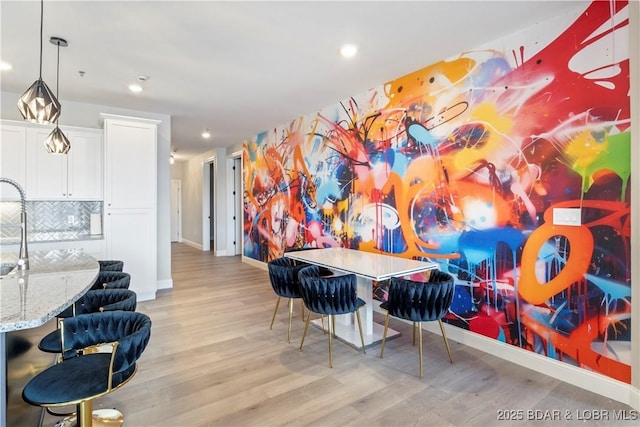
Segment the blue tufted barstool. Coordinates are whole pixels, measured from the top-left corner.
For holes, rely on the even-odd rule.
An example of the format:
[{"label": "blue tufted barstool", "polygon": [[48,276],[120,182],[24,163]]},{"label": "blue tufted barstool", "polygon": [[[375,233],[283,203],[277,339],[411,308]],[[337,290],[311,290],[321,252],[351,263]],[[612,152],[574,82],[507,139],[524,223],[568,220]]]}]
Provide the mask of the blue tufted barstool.
[{"label": "blue tufted barstool", "polygon": [[[299,270],[310,264],[303,263],[284,257],[279,257],[268,262],[268,267],[270,282],[274,291],[278,297],[271,322],[270,329],[272,329],[281,298],[288,298],[289,317],[287,341],[290,342],[290,336],[293,313],[293,300],[301,298],[298,276]],[[302,309],[301,318],[305,317]]]},{"label": "blue tufted barstool", "polygon": [[[137,296],[134,291],[126,289],[104,289],[102,290],[90,290],[81,298],[75,304],[74,310],[76,315],[120,310],[123,311],[135,311],[137,303]],[[56,329],[40,340],[38,347],[41,351],[52,353],[62,353],[60,329]],[[63,358],[68,357],[68,355],[63,355]]]},{"label": "blue tufted barstool", "polygon": [[387,310],[381,348],[380,357],[383,357],[384,348],[389,321],[391,316],[410,321],[413,325],[413,345],[415,345],[415,332],[417,326],[419,337],[419,360],[420,378],[423,378],[422,322],[438,320],[449,358],[451,364],[452,362],[450,349],[441,319],[446,315],[453,300],[455,284],[452,276],[438,270],[432,270],[427,282],[422,282],[401,278],[392,278],[389,287],[388,300],[379,305],[381,309]]},{"label": "blue tufted barstool", "polygon": [[98,260],[99,266],[100,271],[108,271],[123,272],[124,262],[120,260]]},{"label": "blue tufted barstool", "polygon": [[[149,342],[151,327],[151,320],[147,315],[136,312],[112,311],[113,312],[85,314],[60,320],[64,351],[73,353],[77,351],[77,356],[69,358],[51,366],[35,376],[24,387],[22,395],[24,400],[31,405],[49,408],[76,404],[77,425],[81,427],[92,427],[92,404],[93,400],[119,389],[133,377],[137,369],[137,362]],[[106,345],[111,346],[111,352],[95,351]]]},{"label": "blue tufted barstool", "polygon": [[335,315],[346,314],[355,312],[357,319],[362,345],[363,353],[366,353],[363,336],[359,308],[365,305],[364,301],[357,297],[356,275],[352,274],[327,276],[321,276],[319,266],[311,265],[301,269],[299,273],[301,295],[305,305],[309,312],[306,322],[299,350],[302,350],[312,312],[329,316],[329,366],[332,367],[332,337],[335,333]]},{"label": "blue tufted barstool", "polygon": [[130,284],[131,277],[129,273],[105,270],[106,271],[99,271],[98,275],[94,284],[90,290],[103,289],[128,289]]}]

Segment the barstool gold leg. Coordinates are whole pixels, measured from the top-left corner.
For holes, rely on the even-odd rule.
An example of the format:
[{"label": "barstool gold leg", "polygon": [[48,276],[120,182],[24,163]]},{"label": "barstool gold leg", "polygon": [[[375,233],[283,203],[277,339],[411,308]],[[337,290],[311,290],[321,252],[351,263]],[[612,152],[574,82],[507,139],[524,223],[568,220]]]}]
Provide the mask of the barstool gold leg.
[{"label": "barstool gold leg", "polygon": [[77,423],[78,427],[92,427],[92,400],[86,400],[78,403],[77,408]]}]

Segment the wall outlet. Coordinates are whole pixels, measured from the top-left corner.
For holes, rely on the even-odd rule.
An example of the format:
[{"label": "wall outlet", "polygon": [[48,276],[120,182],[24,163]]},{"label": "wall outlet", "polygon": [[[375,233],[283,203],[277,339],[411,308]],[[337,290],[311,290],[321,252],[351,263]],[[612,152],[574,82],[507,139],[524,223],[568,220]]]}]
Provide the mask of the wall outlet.
[{"label": "wall outlet", "polygon": [[553,225],[581,226],[581,208],[553,208]]},{"label": "wall outlet", "polygon": [[73,224],[75,221],[74,215],[68,215],[67,218],[67,223],[69,224]]}]

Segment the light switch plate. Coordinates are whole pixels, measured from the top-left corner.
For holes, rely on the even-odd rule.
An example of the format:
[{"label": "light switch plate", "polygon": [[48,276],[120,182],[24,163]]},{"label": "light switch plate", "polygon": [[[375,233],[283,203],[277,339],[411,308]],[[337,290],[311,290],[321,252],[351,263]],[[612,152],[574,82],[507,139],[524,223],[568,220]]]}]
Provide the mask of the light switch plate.
[{"label": "light switch plate", "polygon": [[581,208],[553,208],[553,224],[556,225],[581,226]]}]

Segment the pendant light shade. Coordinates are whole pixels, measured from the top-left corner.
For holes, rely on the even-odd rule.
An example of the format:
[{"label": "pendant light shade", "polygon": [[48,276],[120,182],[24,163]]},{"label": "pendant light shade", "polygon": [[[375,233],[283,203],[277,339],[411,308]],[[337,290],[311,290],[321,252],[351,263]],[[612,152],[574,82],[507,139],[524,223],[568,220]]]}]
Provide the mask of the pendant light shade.
[{"label": "pendant light shade", "polygon": [[51,132],[45,140],[44,144],[48,152],[52,154],[66,154],[69,152],[71,144],[67,137],[64,134],[56,124],[55,129]]},{"label": "pendant light shade", "polygon": [[[58,116],[55,120],[56,125],[55,129],[51,132],[44,142],[45,147],[50,154],[67,154],[70,149],[70,142],[58,126]],[[50,43],[57,45],[57,61],[56,84],[56,95],[59,95],[59,68],[60,48],[61,46],[66,47],[68,44],[66,40],[59,37],[50,37]]]},{"label": "pendant light shade", "polygon": [[42,79],[43,23],[43,0],[41,0],[40,31],[40,71],[39,78],[33,84],[20,98],[17,104],[18,108],[24,119],[32,122],[44,124],[55,122],[60,114],[61,110],[61,106],[59,102],[47,85]]},{"label": "pendant light shade", "polygon": [[40,77],[22,96],[18,102],[18,108],[24,119],[31,122],[45,124],[55,122],[59,116],[61,111],[61,106],[59,102],[45,82]]}]

